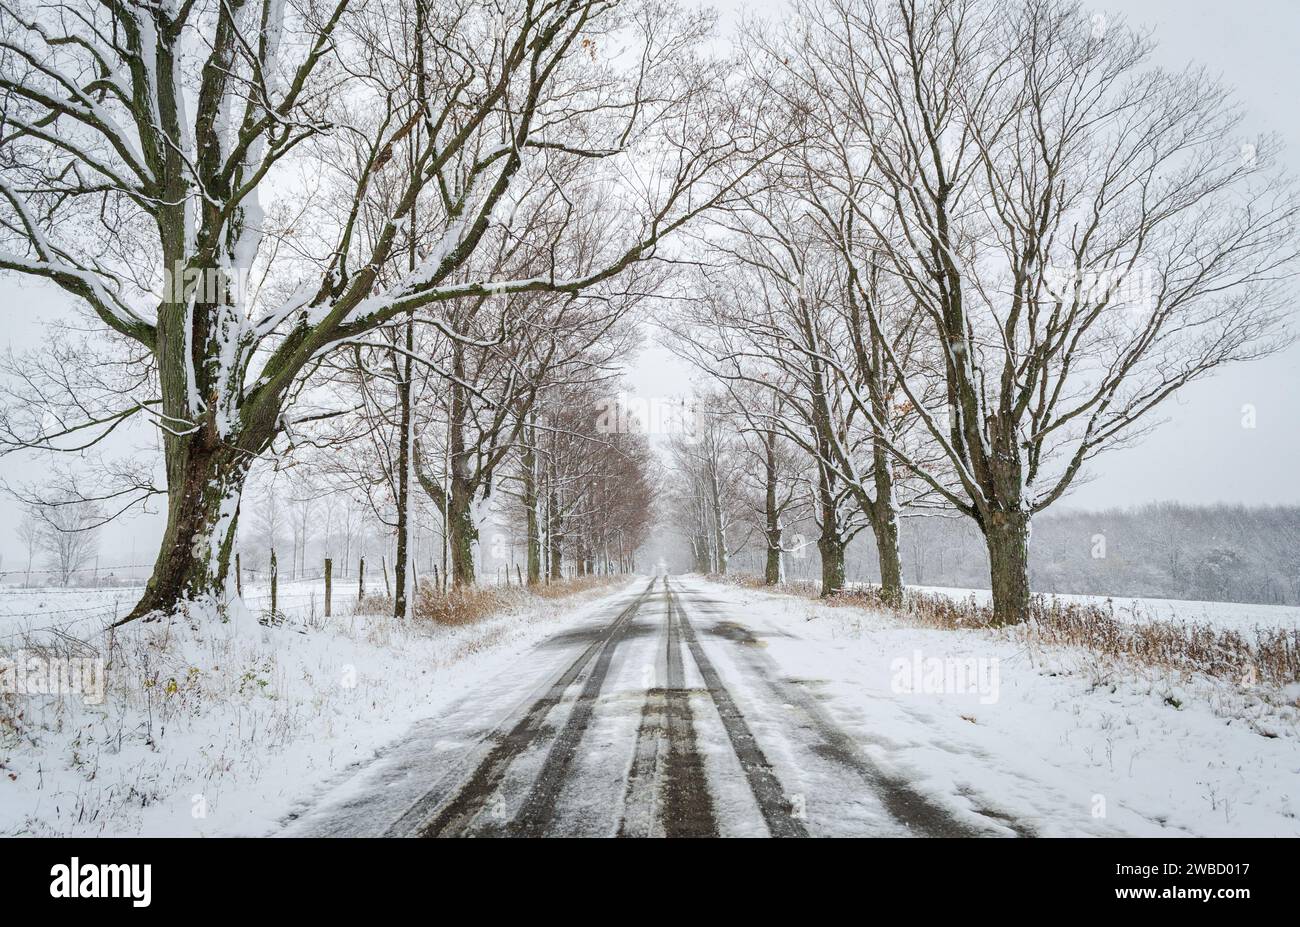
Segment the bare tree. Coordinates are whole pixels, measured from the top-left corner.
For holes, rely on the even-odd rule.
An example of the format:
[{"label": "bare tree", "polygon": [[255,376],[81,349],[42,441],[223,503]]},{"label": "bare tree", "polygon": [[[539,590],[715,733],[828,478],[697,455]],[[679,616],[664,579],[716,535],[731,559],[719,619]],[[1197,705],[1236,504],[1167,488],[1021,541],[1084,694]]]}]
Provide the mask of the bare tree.
[{"label": "bare tree", "polygon": [[729,413],[724,397],[714,394],[698,396],[691,414],[692,428],[674,434],[670,442],[670,454],[679,486],[678,506],[696,555],[697,565],[701,571],[723,575],[727,573],[731,555],[745,545],[747,536],[736,537],[733,528],[746,525],[741,458],[745,452],[735,419]]},{"label": "bare tree", "polygon": [[18,525],[17,534],[26,554],[26,564],[24,586],[30,585],[30,579],[35,553],[40,548],[41,538],[41,523],[35,512],[31,507],[27,507]]},{"label": "bare tree", "polygon": [[71,494],[31,508],[30,512],[36,527],[39,548],[46,554],[48,567],[52,570],[60,584],[64,586],[94,558],[98,543],[98,532],[103,523],[103,514],[97,504]]},{"label": "bare tree", "polygon": [[[808,462],[805,481],[817,512],[824,595],[839,593],[845,582],[844,555],[851,540],[864,526],[862,517],[879,532],[877,548],[888,595],[897,596],[901,584],[897,540],[897,496],[891,462],[877,470],[872,423],[861,410],[863,392],[845,391],[854,342],[844,328],[845,268],[836,253],[819,240],[798,200],[776,186],[760,198],[750,197],[745,210],[732,213],[731,236],[715,247],[723,259],[706,273],[696,296],[682,302],[671,343],[679,353],[726,387],[755,430],[773,430],[804,451]],[[747,402],[745,396],[754,392],[771,395],[770,402]],[[896,432],[900,429],[892,410],[880,420]]]},{"label": "bare tree", "polygon": [[767,585],[782,584],[786,579],[787,530],[807,513],[808,496],[802,478],[807,459],[801,448],[784,436],[782,429],[773,423],[782,416],[782,398],[777,391],[738,391],[743,402],[732,414],[749,460],[749,466],[740,466],[740,478],[745,484],[743,497],[764,542],[764,580]]}]

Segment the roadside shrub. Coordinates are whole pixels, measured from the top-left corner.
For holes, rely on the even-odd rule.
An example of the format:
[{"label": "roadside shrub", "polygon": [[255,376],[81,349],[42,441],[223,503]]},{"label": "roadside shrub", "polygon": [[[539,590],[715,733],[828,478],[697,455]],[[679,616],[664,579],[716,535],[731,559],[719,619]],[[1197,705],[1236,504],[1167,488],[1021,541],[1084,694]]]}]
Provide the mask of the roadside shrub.
[{"label": "roadside shrub", "polygon": [[625,575],[589,575],[553,581],[549,583],[543,583],[531,588],[530,592],[544,599],[551,599],[565,597],[576,593],[599,588],[624,582],[629,578]]},{"label": "roadside shrub", "polygon": [[473,624],[506,610],[520,598],[513,591],[496,587],[474,586],[453,586],[445,592],[428,582],[421,582],[412,601],[412,615],[416,620],[432,622],[439,625],[458,626]]}]

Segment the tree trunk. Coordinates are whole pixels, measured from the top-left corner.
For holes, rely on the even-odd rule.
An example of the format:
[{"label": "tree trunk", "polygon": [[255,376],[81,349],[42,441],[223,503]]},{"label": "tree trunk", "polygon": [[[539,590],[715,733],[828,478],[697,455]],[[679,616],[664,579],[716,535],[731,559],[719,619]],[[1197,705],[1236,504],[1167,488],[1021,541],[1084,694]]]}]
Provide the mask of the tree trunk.
[{"label": "tree trunk", "polygon": [[454,475],[451,481],[450,520],[451,569],[454,584],[458,586],[473,586],[476,581],[476,566],[474,560],[475,546],[478,540],[478,528],[474,521],[472,508],[474,490],[458,475]]},{"label": "tree trunk", "polygon": [[828,536],[824,535],[817,541],[822,567],[822,584],[821,593],[823,597],[837,594],[842,591],[845,585],[845,552],[846,544],[837,536]]},{"label": "tree trunk", "polygon": [[527,515],[527,582],[529,586],[535,586],[541,582],[542,565],[542,549],[537,508],[535,496],[529,505]]},{"label": "tree trunk", "polygon": [[775,537],[769,531],[764,577],[766,585],[780,585],[784,580],[784,571],[783,550],[781,546],[781,531],[779,527],[775,531]]},{"label": "tree trunk", "polygon": [[535,429],[530,426],[524,437],[521,459],[522,477],[522,500],[526,513],[527,555],[527,581],[529,586],[535,586],[541,582],[542,554],[538,507],[539,501],[537,486],[536,452],[533,445],[536,437]]},{"label": "tree trunk", "polygon": [[783,526],[781,522],[781,514],[778,504],[778,485],[775,440],[775,432],[769,431],[765,435],[764,445],[765,507],[765,530],[767,545],[765,571],[765,585],[776,585],[784,582],[783,535]]},{"label": "tree trunk", "polygon": [[[162,429],[169,509],[158,556],[143,596],[124,621],[140,618],[154,619],[185,610],[189,604],[207,603],[221,609],[233,592],[227,585],[242,492],[250,461],[267,448],[276,431],[284,391],[279,385],[263,387],[255,399],[247,396],[241,384],[249,355],[243,343],[232,351],[226,339],[242,324],[233,306],[198,298],[164,301],[159,308],[155,347],[161,413],[167,426]],[[164,268],[187,267],[183,245],[183,207],[167,210],[164,240]],[[193,267],[225,280],[222,266]]]},{"label": "tree trunk", "polygon": [[985,534],[990,564],[994,625],[1004,625],[1020,623],[1028,617],[1030,602],[1030,590],[1028,565],[1029,519],[1022,513],[995,511],[985,521]]},{"label": "tree trunk", "polygon": [[155,619],[178,610],[186,603],[207,602],[222,608],[229,596],[227,581],[248,457],[221,444],[207,446],[208,425],[204,425],[197,434],[183,439],[173,438],[167,442],[168,496],[168,516],[157,559],[143,596],[124,622],[138,618]]},{"label": "tree trunk", "polygon": [[886,604],[898,606],[902,601],[902,591],[903,587],[901,559],[899,547],[899,529],[897,515],[890,506],[883,506],[883,511],[873,512],[872,523],[878,555],[878,563],[881,579],[881,598]]},{"label": "tree trunk", "polygon": [[558,498],[553,488],[549,495],[549,524],[548,535],[549,557],[549,576],[556,581],[562,578],[561,521]]},{"label": "tree trunk", "polygon": [[400,432],[398,453],[396,558],[394,566],[395,580],[394,617],[401,619],[407,615],[409,543],[409,505],[410,493],[409,480],[411,469],[411,390],[413,339],[413,321],[408,319],[405,332],[405,354],[400,365],[401,375],[398,383],[399,419]]},{"label": "tree trunk", "polygon": [[562,559],[561,550],[557,539],[552,542],[550,549],[550,561],[549,576],[554,580],[558,580],[562,579]]},{"label": "tree trunk", "polygon": [[846,544],[842,536],[832,473],[827,466],[819,462],[818,469],[818,503],[820,510],[820,523],[821,533],[817,544],[822,566],[822,596],[835,595],[843,590],[845,583],[845,566],[844,559]]},{"label": "tree trunk", "polygon": [[696,573],[707,574],[714,572],[714,563],[712,546],[708,536],[700,532],[696,537],[694,545],[696,565]]},{"label": "tree trunk", "polygon": [[716,552],[716,572],[720,575],[726,575],[728,566],[728,552],[720,492],[719,482],[716,469],[717,464],[715,460],[710,466],[710,487],[711,499],[713,544]]},{"label": "tree trunk", "polygon": [[894,476],[892,462],[883,442],[875,440],[873,448],[873,473],[875,493],[874,503],[869,510],[878,553],[878,561],[881,580],[881,597],[884,602],[891,605],[901,604],[903,582],[899,538],[898,514],[895,498]]},{"label": "tree trunk", "polygon": [[765,537],[767,546],[764,580],[766,585],[776,585],[784,582],[785,578],[784,571],[783,526],[778,514],[770,504],[767,513]]}]

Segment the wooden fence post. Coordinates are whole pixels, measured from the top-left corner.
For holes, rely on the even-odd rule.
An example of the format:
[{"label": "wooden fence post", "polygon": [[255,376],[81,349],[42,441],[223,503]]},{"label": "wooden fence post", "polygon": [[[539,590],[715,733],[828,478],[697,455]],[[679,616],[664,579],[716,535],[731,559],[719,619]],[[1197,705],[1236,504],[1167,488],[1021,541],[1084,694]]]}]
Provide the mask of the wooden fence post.
[{"label": "wooden fence post", "polygon": [[324,616],[327,618],[331,616],[332,575],[332,558],[326,558],[324,562],[325,595],[324,604]]},{"label": "wooden fence post", "polygon": [[359,560],[358,583],[358,603],[362,602],[364,598],[365,581],[364,577],[365,563],[365,558],[363,557]]},{"label": "wooden fence post", "polygon": [[276,553],[273,547],[270,554],[270,610],[273,619],[277,611],[277,599],[278,569]]}]

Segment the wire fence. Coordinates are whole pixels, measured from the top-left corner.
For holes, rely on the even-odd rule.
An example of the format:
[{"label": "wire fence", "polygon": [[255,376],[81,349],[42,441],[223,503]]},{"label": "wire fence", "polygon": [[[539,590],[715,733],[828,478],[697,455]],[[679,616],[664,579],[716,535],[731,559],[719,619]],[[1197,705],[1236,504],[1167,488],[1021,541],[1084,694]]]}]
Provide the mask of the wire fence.
[{"label": "wire fence", "polygon": [[[83,633],[98,620],[105,628],[128,614],[146,589],[145,579],[154,564],[118,564],[78,568],[74,570],[0,570],[0,644],[37,632]],[[387,557],[380,557],[378,564],[360,557],[346,568],[332,558],[322,561],[319,569],[305,570],[301,564],[278,569],[232,565],[232,583],[246,607],[255,613],[280,618],[309,619],[349,613],[358,602],[370,595],[391,595],[394,579]],[[523,582],[521,566],[500,564],[484,569],[479,581],[485,584],[509,585]],[[414,578],[441,587],[446,573],[433,564],[421,570],[412,563]],[[144,573],[128,579],[121,574],[138,570]]]},{"label": "wire fence", "polygon": [[52,593],[60,591],[70,594],[76,594],[88,588],[122,588],[136,585],[142,588],[154,564],[131,564],[111,566],[95,566],[65,570],[55,569],[22,569],[0,570],[0,595],[13,593],[15,586],[22,588],[36,587],[46,589]]},{"label": "wire fence", "polygon": [[[144,594],[147,578],[154,564],[104,564],[70,570],[40,569],[14,569],[0,571],[0,645],[11,645],[17,639],[48,633],[67,635],[92,633],[97,623],[104,628],[126,616]],[[332,612],[347,608],[384,585],[384,578],[375,574],[361,584],[355,572],[347,578],[331,564],[329,568],[323,562],[318,570],[282,569],[275,571],[258,567],[240,567],[237,582],[245,606],[255,613],[270,613],[273,605],[278,617],[305,618],[322,616],[326,610],[326,595],[328,590]],[[133,577],[123,576],[130,571],[142,571]],[[330,583],[326,583],[327,568],[330,573]],[[232,565],[232,585],[236,584]],[[354,565],[359,571],[363,560]]]}]

